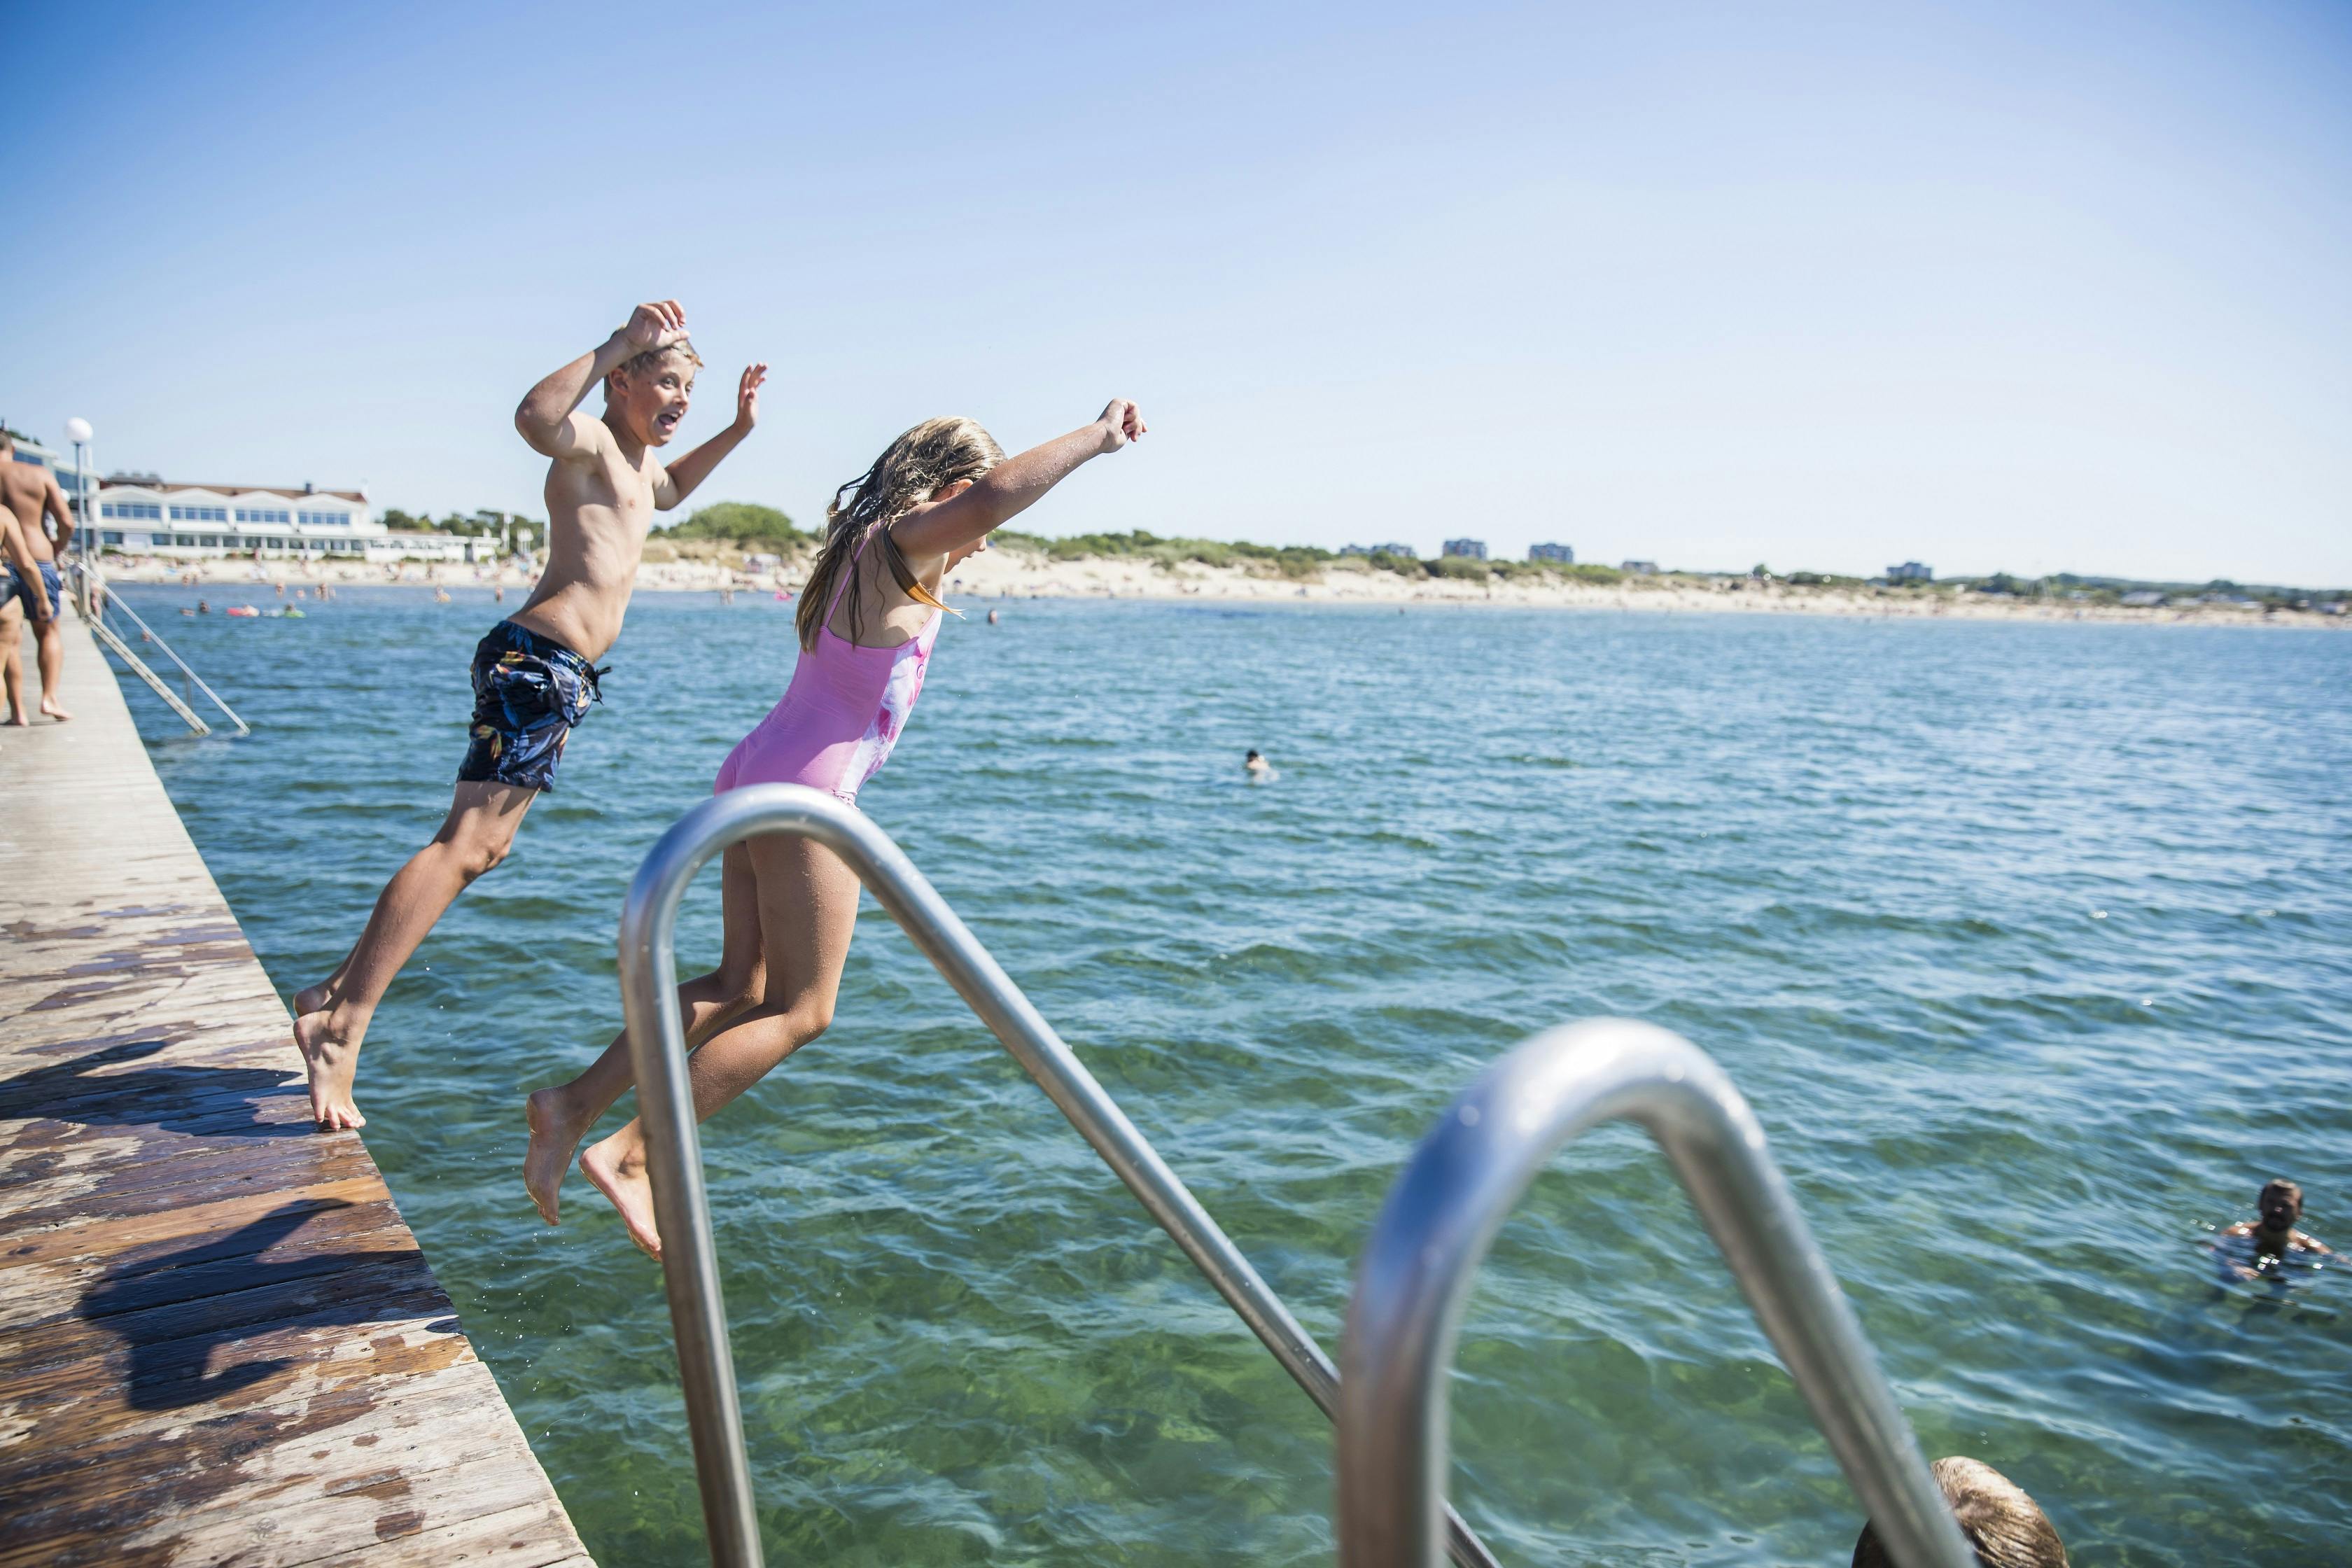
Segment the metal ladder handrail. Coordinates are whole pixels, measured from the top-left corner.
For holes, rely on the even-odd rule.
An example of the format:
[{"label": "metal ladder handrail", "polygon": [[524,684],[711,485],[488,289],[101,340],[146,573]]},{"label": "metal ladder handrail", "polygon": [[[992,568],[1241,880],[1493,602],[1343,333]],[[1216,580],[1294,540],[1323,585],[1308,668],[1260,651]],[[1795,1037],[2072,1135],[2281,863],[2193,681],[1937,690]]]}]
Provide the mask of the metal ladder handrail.
[{"label": "metal ladder handrail", "polygon": [[[675,921],[685,887],[715,853],[760,834],[808,837],[838,855],[1327,1416],[1338,1413],[1339,1378],[1334,1364],[1110,1097],[896,844],[861,811],[806,785],[766,784],[733,790],[696,806],[663,835],[643,862],[625,902],[619,938],[620,981],[664,1257],[664,1270],[712,1560],[722,1568],[760,1568],[761,1546],[692,1101],[682,1018],[676,999]],[[1496,1561],[1465,1522],[1447,1511],[1447,1548],[1463,1568],[1496,1568]]]},{"label": "metal ladder handrail", "polygon": [[100,642],[135,671],[199,736],[212,734],[212,728],[176,694],[172,692],[154,672],[103,619],[109,607],[124,615],[235,726],[240,738],[251,735],[250,727],[127,603],[110,590],[101,571],[84,557],[68,560],[68,568],[82,578],[76,599],[85,622]]},{"label": "metal ladder handrail", "polygon": [[1361,1258],[1344,1332],[1338,1436],[1339,1568],[1433,1568],[1448,1471],[1448,1373],[1473,1279],[1501,1224],[1551,1155],[1582,1131],[1613,1118],[1637,1121],[1659,1145],[1693,1201],[1899,1568],[1974,1568],[1977,1559],[1954,1521],[1872,1351],[1767,1148],[1762,1128],[1727,1076],[1687,1039],[1647,1024],[1604,1018],[1540,1033],[1502,1058],[1447,1110],[1392,1187]]}]

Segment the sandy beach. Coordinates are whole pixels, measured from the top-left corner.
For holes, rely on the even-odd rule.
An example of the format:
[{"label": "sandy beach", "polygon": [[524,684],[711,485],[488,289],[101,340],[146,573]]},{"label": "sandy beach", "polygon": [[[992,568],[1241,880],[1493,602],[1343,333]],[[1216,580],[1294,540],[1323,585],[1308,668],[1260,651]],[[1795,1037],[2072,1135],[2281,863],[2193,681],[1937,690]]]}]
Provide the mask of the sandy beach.
[{"label": "sandy beach", "polygon": [[[1031,598],[1097,598],[1575,608],[1659,613],[1789,614],[1852,616],[2290,626],[2342,629],[2352,616],[2222,603],[2133,606],[2056,598],[2027,599],[1940,587],[1855,589],[1795,585],[1774,580],[1664,574],[1614,583],[1409,576],[1343,558],[1304,578],[1286,577],[1268,565],[1161,564],[1142,556],[1097,556],[1061,561],[1016,543],[985,552],[958,565],[948,584],[949,603]],[[383,564],[229,558],[188,562],[111,555],[104,570],[115,583],[189,584],[222,588],[232,605],[277,598],[279,583],[291,591],[324,583],[339,586],[499,587],[528,593],[535,574],[513,565]],[[725,546],[654,540],[637,574],[638,592],[796,592],[806,576],[807,551],[785,557],[777,568]]]}]

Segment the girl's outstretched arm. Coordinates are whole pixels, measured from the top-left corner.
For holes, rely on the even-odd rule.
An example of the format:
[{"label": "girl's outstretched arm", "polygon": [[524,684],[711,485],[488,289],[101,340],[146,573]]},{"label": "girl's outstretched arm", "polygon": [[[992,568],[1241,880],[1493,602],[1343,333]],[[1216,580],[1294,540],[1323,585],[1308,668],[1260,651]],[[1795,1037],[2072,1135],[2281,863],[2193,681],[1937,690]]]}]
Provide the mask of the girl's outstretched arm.
[{"label": "girl's outstretched arm", "polygon": [[892,536],[908,557],[919,559],[949,554],[974,543],[1030,506],[1089,458],[1116,450],[1140,437],[1148,430],[1134,403],[1114,398],[1095,422],[1010,458],[954,495],[912,510],[891,525]]}]

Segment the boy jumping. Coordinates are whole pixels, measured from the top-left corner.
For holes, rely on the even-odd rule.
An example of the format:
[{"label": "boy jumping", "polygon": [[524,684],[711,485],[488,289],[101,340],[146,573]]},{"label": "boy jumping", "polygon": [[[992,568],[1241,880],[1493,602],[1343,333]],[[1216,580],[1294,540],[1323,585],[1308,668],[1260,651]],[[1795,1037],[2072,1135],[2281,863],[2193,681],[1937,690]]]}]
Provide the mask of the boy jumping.
[{"label": "boy jumping", "polygon": [[[526,443],[551,460],[544,491],[550,520],[548,565],[525,605],[480,640],[471,667],[475,702],[469,742],[447,816],[430,844],[412,857],[384,888],[358,942],[330,978],[296,994],[293,1037],[305,1063],[315,1121],[327,1131],[364,1126],[352,1094],[357,1058],[372,1014],[394,979],[443,913],[472,881],[501,862],[536,795],[550,788],[567,738],[598,696],[596,661],[617,638],[654,511],[677,508],[754,427],[766,364],[751,364],[741,374],[732,426],[667,467],[652,452],[670,442],[688,406],[699,358],[693,352],[677,300],[644,304],[601,346],[541,380],[520,403],[514,422]],[[577,411],[591,386],[602,380],[606,398],[601,419]]]}]

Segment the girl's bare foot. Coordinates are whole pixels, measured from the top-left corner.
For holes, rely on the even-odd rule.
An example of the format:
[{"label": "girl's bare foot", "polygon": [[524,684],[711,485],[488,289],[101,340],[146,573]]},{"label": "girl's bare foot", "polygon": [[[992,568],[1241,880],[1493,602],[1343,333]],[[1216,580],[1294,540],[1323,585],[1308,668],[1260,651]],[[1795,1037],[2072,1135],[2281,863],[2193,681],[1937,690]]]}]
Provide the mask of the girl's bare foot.
[{"label": "girl's bare foot", "polygon": [[62,708],[53,698],[44,695],[39,703],[39,712],[58,722],[70,721],[72,715]]},{"label": "girl's bare foot", "polygon": [[293,1024],[294,1040],[304,1059],[315,1123],[324,1131],[355,1130],[366,1125],[353,1100],[352,1086],[360,1044],[359,1039],[340,1037],[333,1026],[333,1014],[326,1009],[299,1014]]},{"label": "girl's bare foot", "polygon": [[551,1226],[559,1224],[560,1191],[580,1139],[589,1125],[568,1114],[561,1088],[550,1087],[534,1091],[526,1101],[526,1120],[530,1131],[522,1171],[526,1187],[544,1221]]},{"label": "girl's bare foot", "polygon": [[633,1141],[626,1142],[628,1129],[590,1148],[580,1158],[581,1172],[614,1205],[633,1241],[649,1256],[658,1260],[662,1255],[643,1149]]}]

